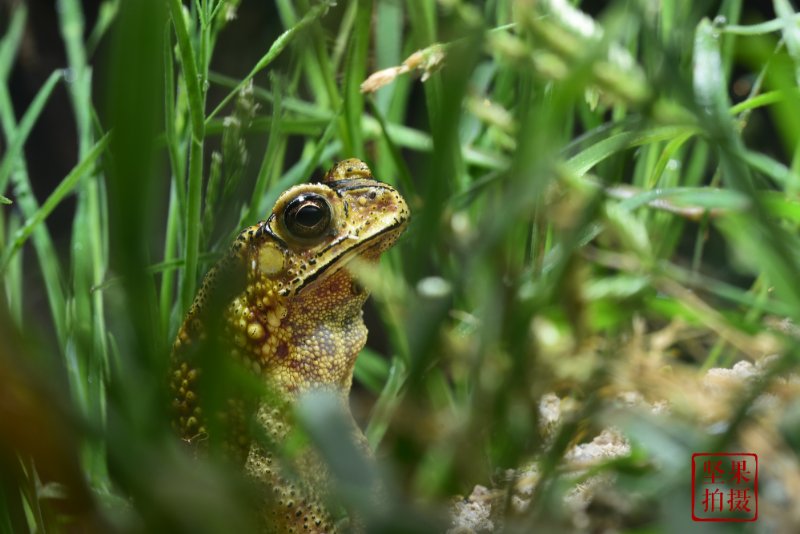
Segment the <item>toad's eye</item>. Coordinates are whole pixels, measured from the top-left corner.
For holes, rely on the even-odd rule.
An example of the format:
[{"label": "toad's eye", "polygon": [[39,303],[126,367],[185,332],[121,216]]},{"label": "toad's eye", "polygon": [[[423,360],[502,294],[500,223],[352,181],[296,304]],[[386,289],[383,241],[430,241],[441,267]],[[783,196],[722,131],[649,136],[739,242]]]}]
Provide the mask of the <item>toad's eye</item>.
[{"label": "toad's eye", "polygon": [[314,194],[308,194],[299,196],[290,202],[284,211],[283,220],[285,228],[292,236],[302,240],[313,239],[321,236],[329,229],[331,221],[331,209],[328,203],[322,196]]}]

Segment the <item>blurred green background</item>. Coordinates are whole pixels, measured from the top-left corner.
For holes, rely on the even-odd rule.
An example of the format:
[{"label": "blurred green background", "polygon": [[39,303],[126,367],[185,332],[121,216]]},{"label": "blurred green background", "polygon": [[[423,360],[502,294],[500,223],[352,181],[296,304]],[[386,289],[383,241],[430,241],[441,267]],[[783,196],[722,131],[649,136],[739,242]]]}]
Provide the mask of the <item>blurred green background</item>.
[{"label": "blurred green background", "polygon": [[[755,529],[800,529],[798,507],[800,411],[791,375],[798,361],[800,176],[800,21],[791,2],[700,1],[388,0],[251,2],[234,0],[3,1],[0,13],[0,532],[119,531],[229,532],[249,528],[247,480],[212,460],[194,461],[179,449],[169,428],[166,373],[172,340],[199,282],[241,228],[266,217],[278,195],[291,185],[319,177],[337,160],[356,156],[404,194],[414,214],[410,228],[365,283],[374,293],[364,312],[370,338],[357,364],[351,408],[376,451],[389,505],[374,514],[368,527],[374,532],[441,532],[450,525],[453,498],[470,495],[476,484],[494,488],[491,517],[497,530],[669,532],[691,527],[690,464],[692,452],[734,450],[758,451],[770,488]],[[563,456],[611,426],[624,437],[628,452],[577,470]],[[333,463],[347,454],[348,441],[309,416],[309,433]],[[601,476],[618,500],[591,493],[578,512],[565,504],[564,495]],[[709,372],[744,360],[753,376],[709,389]],[[561,400],[556,422],[540,415],[540,400],[550,392]]]}]

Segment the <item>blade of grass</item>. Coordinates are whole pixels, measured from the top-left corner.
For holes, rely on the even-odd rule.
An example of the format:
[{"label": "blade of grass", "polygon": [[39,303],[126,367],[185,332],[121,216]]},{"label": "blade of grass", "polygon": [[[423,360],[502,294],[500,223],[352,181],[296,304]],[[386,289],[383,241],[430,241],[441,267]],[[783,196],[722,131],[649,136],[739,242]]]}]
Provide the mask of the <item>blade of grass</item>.
[{"label": "blade of grass", "polygon": [[750,167],[773,179],[779,185],[790,190],[790,185],[800,183],[800,177],[796,176],[787,166],[764,154],[752,151],[745,151],[743,159]]},{"label": "blade of grass", "polygon": [[[23,322],[23,305],[24,301],[23,280],[22,276],[23,270],[23,255],[19,253],[9,264],[6,269],[0,269],[4,273],[5,289],[5,294],[8,300],[9,315],[15,325],[22,328]],[[15,213],[10,215],[8,225],[8,231],[9,235],[13,235],[17,233],[21,224],[19,218]],[[7,250],[8,246],[6,243],[2,243],[3,251]]]},{"label": "blade of grass", "polygon": [[[180,215],[184,212],[180,209],[177,197],[177,190],[181,186],[177,185],[177,180],[173,180],[171,184],[163,258],[164,263],[175,261],[178,246],[179,226]],[[170,320],[174,302],[174,289],[175,277],[174,273],[163,272],[159,297],[159,304],[161,321],[160,325],[163,332],[170,336],[175,333]]]},{"label": "blade of grass", "polygon": [[346,61],[344,67],[345,76],[343,91],[343,114],[347,130],[350,136],[350,145],[344,143],[345,148],[350,154],[358,156],[362,155],[364,151],[361,121],[364,109],[364,96],[360,90],[360,84],[366,77],[366,70],[373,2],[369,0],[357,0],[357,7],[355,24],[350,37]]},{"label": "blade of grass", "polygon": [[192,137],[189,149],[189,179],[188,183],[186,208],[184,216],[185,224],[185,263],[181,289],[181,315],[188,310],[194,297],[196,284],[200,234],[201,202],[202,194],[203,154],[203,141]]},{"label": "blade of grass", "polygon": [[389,365],[387,360],[380,355],[366,348],[360,352],[354,370],[354,378],[363,385],[371,392],[379,395],[386,383],[389,373]]},{"label": "blade of grass", "polygon": [[800,21],[797,16],[788,0],[773,0],[775,12],[780,18],[783,24],[781,29],[785,45],[795,64],[795,81],[800,84]]},{"label": "blade of grass", "polygon": [[[66,340],[66,324],[65,311],[66,307],[63,286],[63,282],[60,264],[50,235],[46,227],[41,227],[34,232],[33,241],[48,296],[48,302],[51,312],[59,345],[62,349]],[[30,181],[25,163],[21,158],[16,170],[11,176],[17,196],[17,204],[24,217],[32,216],[38,208],[37,202],[32,193]],[[6,138],[17,138],[19,130],[15,120],[10,96],[4,81],[0,86],[0,120]]]},{"label": "blade of grass", "polygon": [[0,261],[0,273],[7,268],[9,262],[38,227],[50,214],[73,190],[87,173],[92,170],[96,161],[108,146],[109,134],[98,141],[82,161],[71,170],[51,193],[41,206],[29,216],[24,225],[13,234],[13,239],[3,251]]},{"label": "blade of grass", "polygon": [[22,3],[15,6],[8,24],[6,33],[0,41],[0,82],[5,83],[12,68],[23,34],[27,17],[27,5]]},{"label": "blade of grass", "polygon": [[182,3],[178,0],[168,0],[170,14],[176,34],[178,47],[181,59],[181,64],[184,71],[184,80],[188,96],[189,108],[192,130],[192,136],[195,142],[203,139],[205,122],[204,115],[204,92],[201,88],[201,84],[205,81],[200,79],[197,65],[195,61],[195,54],[185,21]]},{"label": "blade of grass", "polygon": [[273,92],[274,96],[271,114],[270,128],[267,145],[257,176],[249,209],[244,213],[240,222],[240,227],[246,224],[253,224],[259,217],[258,212],[259,204],[276,172],[282,159],[277,157],[281,145],[285,147],[285,137],[279,133],[283,110],[282,103],[281,89],[277,80],[273,78]]},{"label": "blade of grass", "polygon": [[[772,20],[751,25],[725,25],[720,28],[720,32],[746,36],[761,35],[782,30],[785,26],[786,22],[781,19],[774,19]],[[800,21],[800,14],[796,14],[790,19],[796,22]]]},{"label": "blade of grass", "polygon": [[[337,84],[335,68],[330,55],[327,50],[327,37],[319,21],[313,21],[310,26],[310,34],[311,50],[313,54],[305,55],[306,65],[306,74],[314,71],[318,72],[321,79],[329,107],[337,113],[338,121],[338,135],[342,142],[344,154],[353,155],[355,150],[352,137],[356,132],[351,132],[347,126],[346,117],[342,112],[344,104],[343,97]],[[303,11],[309,11],[308,0],[298,0],[298,4]]]},{"label": "blade of grass", "polygon": [[[205,125],[205,70],[207,58],[199,56],[192,44],[180,0],[168,0],[169,12],[176,34],[183,72],[183,79],[188,98],[188,109],[190,118],[192,135],[189,144],[188,184],[186,188],[186,204],[183,216],[185,233],[184,244],[186,261],[180,289],[180,314],[188,310],[194,296],[197,279],[197,266],[200,242],[200,235]],[[208,50],[203,49],[198,52],[202,55],[208,54]],[[208,44],[203,40],[203,47]]]},{"label": "blade of grass", "polygon": [[84,17],[82,7],[78,0],[59,0],[59,26],[67,53],[68,67],[66,74],[68,91],[71,99],[78,137],[79,157],[83,157],[91,145],[92,141],[91,110],[91,79],[83,40],[85,31]]},{"label": "blade of grass", "polygon": [[[4,191],[16,160],[20,157],[22,150],[32,129],[58,82],[63,79],[63,72],[57,71],[51,74],[36,95],[29,106],[19,123],[14,129],[14,135],[10,137],[7,132],[8,146],[0,162],[0,191]],[[0,114],[9,117],[13,117],[13,110],[10,104],[10,98],[3,98],[3,102],[0,102]],[[8,91],[3,83],[3,92]]]},{"label": "blade of grass", "polygon": [[120,0],[104,0],[99,7],[95,24],[86,42],[86,50],[89,55],[93,54],[100,42],[115,19],[119,8],[119,4]]},{"label": "blade of grass", "polygon": [[696,134],[697,130],[693,127],[685,126],[663,126],[659,127],[648,128],[637,131],[619,133],[603,139],[580,152],[566,161],[566,169],[580,177],[585,174],[600,162],[623,150],[660,141],[669,140],[679,136]]},{"label": "blade of grass", "polygon": [[[375,119],[380,127],[380,131],[384,142],[394,163],[394,167],[398,170],[399,175],[397,180],[403,186],[406,191],[410,192],[415,190],[414,184],[409,170],[397,146],[394,142],[388,131],[388,126],[384,118],[375,101],[371,97],[368,102],[373,112]],[[388,177],[383,177],[384,181]]]},{"label": "blade of grass", "polygon": [[309,10],[303,18],[296,24],[282,33],[272,44],[269,49],[259,60],[253,68],[220,102],[208,116],[205,120],[208,121],[218,114],[227,103],[236,96],[241,89],[247,83],[259,72],[269,66],[292,41],[296,36],[300,32],[326,14],[327,11],[331,5],[329,1],[324,1]]},{"label": "blade of grass", "polygon": [[[101,219],[105,201],[100,192],[102,176],[82,171],[75,179],[78,194],[75,218],[76,223],[72,230],[72,303],[67,344],[80,353],[83,375],[73,379],[80,380],[85,391],[81,412],[96,428],[104,428],[106,421],[105,381],[108,362],[104,301],[101,294],[92,294],[90,288],[103,280],[107,262],[107,228]],[[60,30],[67,54],[68,68],[65,72],[66,85],[72,106],[78,143],[78,159],[81,163],[91,151],[93,142],[91,69],[88,65],[84,39],[85,29],[83,6],[78,0],[62,0],[59,5],[58,18]],[[107,492],[111,485],[107,468],[105,444],[98,436],[86,436],[81,447],[82,462],[93,487]],[[102,146],[92,154],[94,160],[104,151]],[[59,187],[54,193],[62,193],[70,186],[68,181],[63,189]]]},{"label": "blade of grass", "polygon": [[800,97],[800,89],[796,88],[788,88],[784,90],[775,90],[754,96],[731,107],[730,110],[731,115],[737,115],[743,112],[755,109],[784,101],[790,98],[796,98]]},{"label": "blade of grass", "polygon": [[395,357],[389,369],[389,373],[382,391],[373,409],[365,434],[372,449],[376,450],[385,435],[392,417],[399,406],[401,390],[407,376],[406,364],[400,359]]}]

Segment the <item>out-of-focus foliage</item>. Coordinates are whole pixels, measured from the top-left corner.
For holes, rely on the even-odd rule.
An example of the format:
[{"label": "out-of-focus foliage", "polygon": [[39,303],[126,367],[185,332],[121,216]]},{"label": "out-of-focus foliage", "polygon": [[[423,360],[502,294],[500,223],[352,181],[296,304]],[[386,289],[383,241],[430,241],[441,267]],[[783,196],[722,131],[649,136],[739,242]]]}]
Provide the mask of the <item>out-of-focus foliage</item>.
[{"label": "out-of-focus foliage", "polygon": [[[70,529],[229,532],[248,528],[248,481],[213,460],[192,460],[178,447],[169,427],[165,373],[172,339],[202,277],[239,228],[265,217],[279,193],[348,157],[358,157],[407,197],[414,216],[408,232],[374,272],[360,273],[372,291],[370,344],[357,362],[353,407],[378,455],[388,506],[361,512],[376,531],[443,531],[453,496],[470,494],[475,485],[512,488],[527,465],[537,470],[523,509],[493,511],[506,529],[680,529],[691,521],[689,473],[692,452],[742,449],[761,454],[778,495],[764,505],[767,512],[797,505],[798,461],[797,406],[787,377],[797,365],[800,151],[800,19],[788,0],[774,0],[774,11],[752,11],[746,2],[610,1],[601,10],[565,0],[291,2],[278,0],[270,7],[286,29],[273,40],[251,39],[261,58],[242,72],[230,72],[214,50],[241,28],[238,0],[103,1],[94,28],[87,28],[79,0],[59,0],[57,12],[66,62],[24,106],[12,104],[10,77],[19,56],[29,17],[25,3],[12,3],[0,21],[0,278],[0,532]],[[577,481],[561,461],[567,450],[612,426],[630,442],[631,454],[596,466],[591,475],[609,476],[630,504],[624,509],[598,499],[579,524],[562,499]],[[35,194],[25,151],[32,130],[58,84],[69,92],[77,160],[55,188]],[[311,398],[301,410],[310,438],[343,477],[343,493],[355,509],[368,499],[354,488],[362,478],[346,476],[353,449],[330,415]],[[709,368],[730,367],[739,360],[755,361],[759,376],[730,396],[715,395],[702,382]],[[554,429],[540,422],[540,399],[550,392],[561,398],[562,416]],[[53,209],[74,197],[72,227],[65,231],[47,224]],[[755,409],[765,390],[786,414]],[[769,520],[796,529],[800,517]],[[668,415],[645,408],[665,401]]]}]

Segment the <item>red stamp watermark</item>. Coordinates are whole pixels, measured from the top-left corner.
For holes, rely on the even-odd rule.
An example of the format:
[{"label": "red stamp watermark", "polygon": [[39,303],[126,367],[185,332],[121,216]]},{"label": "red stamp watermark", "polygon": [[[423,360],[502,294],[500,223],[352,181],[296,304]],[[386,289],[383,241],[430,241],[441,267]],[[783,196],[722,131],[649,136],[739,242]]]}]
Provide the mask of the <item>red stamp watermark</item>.
[{"label": "red stamp watermark", "polygon": [[692,517],[693,521],[732,522],[744,522],[755,521],[758,516],[758,456],[752,453],[694,453],[692,457]]}]

